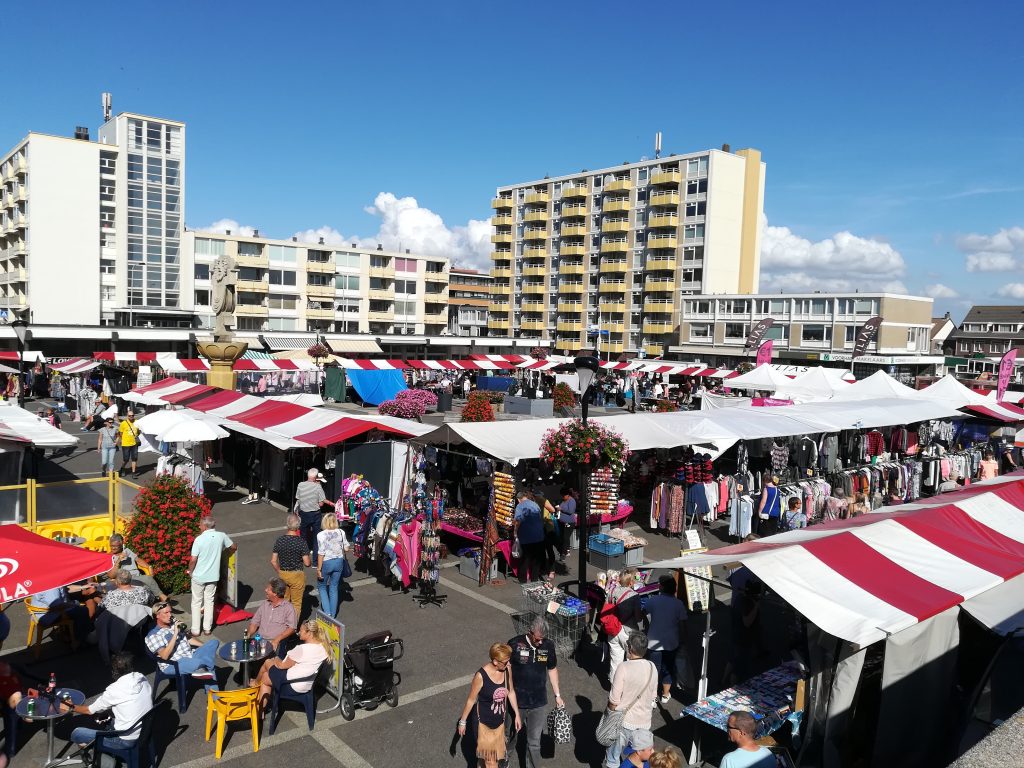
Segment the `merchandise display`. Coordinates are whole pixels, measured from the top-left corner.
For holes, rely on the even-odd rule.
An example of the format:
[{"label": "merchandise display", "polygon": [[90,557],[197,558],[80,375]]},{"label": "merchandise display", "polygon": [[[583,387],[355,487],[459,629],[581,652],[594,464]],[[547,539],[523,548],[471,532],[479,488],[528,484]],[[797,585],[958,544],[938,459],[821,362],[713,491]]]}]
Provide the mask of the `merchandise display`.
[{"label": "merchandise display", "polygon": [[588,515],[593,516],[614,517],[618,507],[619,491],[619,484],[618,479],[609,468],[601,468],[592,472],[589,477],[586,497],[588,504]]},{"label": "merchandise display", "polygon": [[512,527],[515,505],[515,484],[512,476],[502,472],[494,472],[493,478],[491,506],[496,522],[507,529]]},{"label": "merchandise display", "polygon": [[707,697],[683,708],[683,714],[692,716],[723,731],[727,730],[729,714],[737,710],[751,711],[757,721],[756,738],[762,738],[779,729],[787,719],[795,720],[794,727],[799,724],[801,713],[792,711],[798,681],[802,676],[799,665],[793,661],[766,672],[738,685]]}]

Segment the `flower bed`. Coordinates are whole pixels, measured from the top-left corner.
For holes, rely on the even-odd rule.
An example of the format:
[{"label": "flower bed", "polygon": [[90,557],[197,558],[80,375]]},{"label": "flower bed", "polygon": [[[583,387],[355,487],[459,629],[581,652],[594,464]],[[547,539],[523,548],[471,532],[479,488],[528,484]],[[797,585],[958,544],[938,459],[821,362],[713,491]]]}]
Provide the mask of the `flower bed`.
[{"label": "flower bed", "polygon": [[179,594],[189,590],[190,580],[186,572],[194,539],[200,532],[199,520],[211,513],[211,501],[195,492],[183,478],[162,474],[139,492],[134,501],[134,513],[127,523],[124,531],[125,543],[154,569],[154,577],[167,594]]},{"label": "flower bed", "polygon": [[488,392],[476,391],[470,393],[468,400],[461,413],[461,422],[488,422],[496,420]]},{"label": "flower bed", "polygon": [[568,408],[572,408],[576,406],[576,396],[572,389],[565,382],[559,382],[553,389],[554,409]]},{"label": "flower bed", "polygon": [[552,467],[555,472],[561,472],[577,467],[585,467],[590,470],[601,467],[609,467],[615,475],[621,474],[629,454],[628,445],[621,435],[599,423],[589,422],[585,425],[581,419],[573,419],[556,428],[547,431],[541,443],[540,458]]}]

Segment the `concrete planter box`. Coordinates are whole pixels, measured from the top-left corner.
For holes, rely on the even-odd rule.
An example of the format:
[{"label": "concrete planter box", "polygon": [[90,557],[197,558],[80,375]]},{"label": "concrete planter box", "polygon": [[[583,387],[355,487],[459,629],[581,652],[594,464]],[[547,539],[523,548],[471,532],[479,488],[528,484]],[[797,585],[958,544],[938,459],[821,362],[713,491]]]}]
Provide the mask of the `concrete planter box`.
[{"label": "concrete planter box", "polygon": [[539,400],[532,400],[524,397],[512,396],[506,396],[504,403],[504,411],[508,414],[527,415],[537,417],[545,417],[549,418],[553,416],[553,400],[549,399]]}]

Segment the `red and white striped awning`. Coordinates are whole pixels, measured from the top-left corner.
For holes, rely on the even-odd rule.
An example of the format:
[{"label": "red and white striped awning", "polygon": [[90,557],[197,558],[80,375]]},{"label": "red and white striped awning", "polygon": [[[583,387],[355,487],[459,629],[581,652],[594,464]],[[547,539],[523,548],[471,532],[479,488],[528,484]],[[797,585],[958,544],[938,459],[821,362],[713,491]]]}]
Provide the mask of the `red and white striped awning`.
[{"label": "red and white striped awning", "polygon": [[135,402],[147,405],[163,405],[180,403],[201,395],[214,388],[169,377],[152,384],[136,389],[119,396],[130,402]]},{"label": "red and white striped awning", "polygon": [[73,358],[63,362],[50,364],[50,368],[61,373],[70,374],[82,373],[93,369],[101,365],[98,361],[82,358]]},{"label": "red and white striped awning", "polygon": [[[235,362],[232,367],[235,372],[266,372],[289,371],[313,371],[318,370],[317,365],[311,360],[277,359],[240,359]],[[208,371],[210,367],[208,360],[201,358],[184,358],[161,361],[161,365],[166,373],[183,373]]]},{"label": "red and white striped awning", "polygon": [[468,357],[472,360],[480,361],[505,362],[517,365],[524,362],[534,360],[531,357],[519,355],[504,355],[496,354],[492,355],[480,354],[472,354]]},{"label": "red and white striped awning", "polygon": [[963,409],[981,416],[1008,423],[1024,421],[1024,408],[1007,402],[996,402],[993,400],[992,404],[978,405],[968,405]]},{"label": "red and white striped awning", "polygon": [[940,497],[935,505],[914,505],[796,530],[751,542],[715,550],[713,554],[689,556],[652,564],[653,568],[717,565],[739,561],[803,615],[826,632],[861,645],[872,643],[945,611],[1024,573],[1024,477],[1015,477],[1008,481],[983,483],[948,498]]},{"label": "red and white striped awning", "polygon": [[164,361],[168,361],[177,358],[176,353],[170,352],[93,352],[93,359],[112,362],[136,362],[146,364],[157,363],[162,365]]},{"label": "red and white striped awning", "polygon": [[451,360],[413,360],[391,359],[356,359],[338,358],[338,362],[341,367],[348,369],[371,370],[402,370],[407,369],[453,371],[471,370],[480,371],[511,370],[517,368],[520,364],[505,360],[479,360],[473,359]]},{"label": "red and white striped awning", "polygon": [[[39,351],[25,351],[22,356],[23,361],[29,363],[41,362],[45,363],[47,358]],[[18,362],[18,352],[9,350],[0,350],[0,361],[9,361]]]}]

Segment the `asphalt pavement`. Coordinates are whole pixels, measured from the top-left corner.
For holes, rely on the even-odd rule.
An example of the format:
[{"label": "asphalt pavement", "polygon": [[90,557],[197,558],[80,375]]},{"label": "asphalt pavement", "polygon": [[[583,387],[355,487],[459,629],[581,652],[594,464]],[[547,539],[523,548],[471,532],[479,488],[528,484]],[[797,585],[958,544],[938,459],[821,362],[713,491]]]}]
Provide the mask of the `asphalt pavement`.
[{"label": "asphalt pavement", "polygon": [[[273,737],[264,727],[258,754],[254,754],[246,724],[231,724],[222,760],[214,759],[214,743],[204,741],[205,704],[201,687],[192,686],[188,710],[181,717],[167,704],[155,732],[164,765],[200,768],[221,763],[248,766],[280,765],[299,758],[305,768],[341,765],[350,768],[397,765],[413,767],[474,765],[454,739],[455,727],[472,676],[486,660],[489,645],[514,636],[511,614],[521,608],[521,587],[512,579],[480,587],[459,573],[454,554],[443,561],[439,589],[449,596],[445,607],[418,607],[410,595],[384,585],[373,575],[357,571],[349,581],[351,589],[339,612],[349,641],[386,628],[405,642],[405,656],[395,665],[402,676],[397,709],[382,705],[372,711],[358,710],[354,722],[345,722],[336,710],[319,716],[311,733],[300,710],[287,713]],[[573,658],[560,658],[561,691],[573,722],[575,741],[557,747],[545,737],[545,766],[601,765],[603,753],[591,736],[607,698],[607,665],[601,646],[583,642]],[[207,484],[218,526],[238,544],[241,601],[254,611],[266,580],[275,575],[269,563],[273,541],[283,532],[285,509],[268,504],[241,505],[244,492],[223,490],[215,480]],[[23,605],[8,606],[13,628],[0,657],[17,665],[26,676],[42,680],[55,671],[60,685],[78,688],[93,698],[109,681],[109,673],[93,645],[74,652],[60,641],[45,640],[38,660],[22,647],[28,626]],[[676,691],[672,702],[654,712],[653,728],[658,746],[674,745],[687,755],[694,728],[692,718],[677,718],[682,707],[693,700],[692,693]],[[99,476],[94,434],[85,434],[77,450],[43,460],[41,480]],[[709,659],[711,691],[718,690],[728,645],[729,610],[719,601],[711,613],[716,634]],[[14,765],[40,764],[46,755],[45,729],[39,724],[20,724]],[[649,542],[644,558],[649,562],[678,555],[680,539],[641,531],[637,514],[629,525]],[[688,651],[699,672],[703,616],[693,616],[689,623]],[[705,754],[715,757],[726,748],[724,735],[703,728]],[[41,499],[41,516],[73,508],[74,500]],[[222,642],[240,638],[243,624],[216,627],[215,636]],[[71,730],[84,718],[66,718],[57,724],[58,743],[64,744]],[[706,536],[708,546],[721,547],[727,537],[719,521]],[[153,477],[154,454],[141,456],[142,484]],[[315,574],[309,573],[305,613],[316,603]],[[231,667],[217,668],[222,687],[237,687]],[[319,695],[319,709],[334,708],[335,700],[326,693]],[[158,695],[169,704],[175,695],[162,684]],[[576,557],[572,555],[564,579],[574,576]],[[179,609],[189,610],[190,597],[179,597]],[[718,589],[715,596],[728,601],[727,590]],[[141,671],[152,672],[152,666],[142,661]],[[74,434],[78,424],[64,424]]]}]

